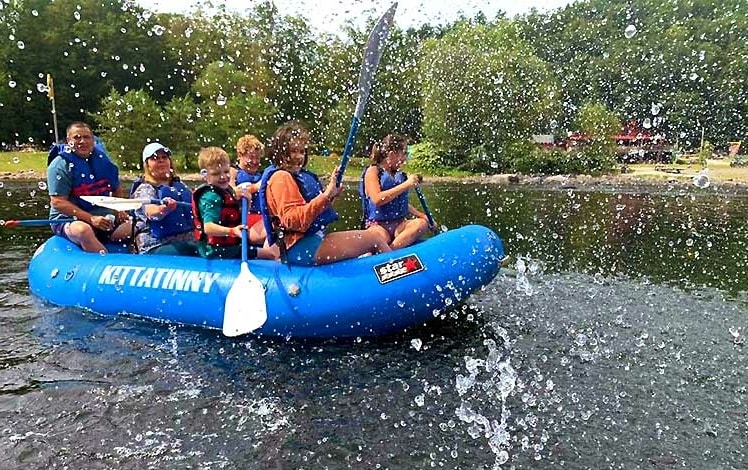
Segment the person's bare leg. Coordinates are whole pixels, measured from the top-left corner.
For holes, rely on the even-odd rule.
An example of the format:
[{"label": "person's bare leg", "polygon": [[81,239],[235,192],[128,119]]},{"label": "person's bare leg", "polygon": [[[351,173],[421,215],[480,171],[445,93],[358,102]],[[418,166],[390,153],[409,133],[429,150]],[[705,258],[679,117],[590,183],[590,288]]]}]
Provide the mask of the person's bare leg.
[{"label": "person's bare leg", "polygon": [[120,242],[131,238],[132,234],[132,219],[119,225],[112,233],[110,239],[114,242]]},{"label": "person's bare leg", "polygon": [[280,251],[277,245],[273,244],[275,245],[268,247],[266,243],[265,246],[257,248],[257,259],[277,260],[281,259],[280,258]]},{"label": "person's bare leg", "polygon": [[80,246],[85,252],[100,253],[106,253],[107,251],[102,243],[97,239],[91,226],[83,221],[74,221],[64,226],[65,233],[70,240]]},{"label": "person's bare leg", "polygon": [[248,237],[251,244],[256,245],[261,245],[265,242],[266,238],[266,233],[263,221],[259,220],[253,225],[249,228],[248,233]]},{"label": "person's bare leg", "polygon": [[428,222],[421,218],[405,220],[396,231],[394,240],[390,244],[390,246],[393,250],[409,246],[416,242],[428,229]]},{"label": "person's bare leg", "polygon": [[386,239],[380,232],[371,230],[351,230],[353,231],[335,232],[326,235],[316,254],[315,259],[315,264],[326,264],[338,261],[357,257],[368,252],[376,254],[391,251]]}]

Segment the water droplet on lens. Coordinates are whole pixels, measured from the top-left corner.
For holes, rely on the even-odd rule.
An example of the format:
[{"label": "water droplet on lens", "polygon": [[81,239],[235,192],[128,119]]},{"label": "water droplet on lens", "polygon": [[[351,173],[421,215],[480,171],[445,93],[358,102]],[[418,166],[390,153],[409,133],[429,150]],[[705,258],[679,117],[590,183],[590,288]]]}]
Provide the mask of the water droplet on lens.
[{"label": "water droplet on lens", "polygon": [[710,181],[706,171],[702,171],[693,178],[693,182],[694,186],[699,187],[697,188],[704,189],[710,187]]}]

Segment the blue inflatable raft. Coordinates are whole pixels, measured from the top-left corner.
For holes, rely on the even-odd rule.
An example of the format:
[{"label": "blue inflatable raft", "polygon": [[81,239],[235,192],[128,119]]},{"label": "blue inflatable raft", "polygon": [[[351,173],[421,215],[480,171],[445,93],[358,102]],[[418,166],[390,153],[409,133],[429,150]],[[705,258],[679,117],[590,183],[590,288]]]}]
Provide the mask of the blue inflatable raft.
[{"label": "blue inflatable raft", "polygon": [[[422,324],[456,305],[476,290],[487,284],[497,275],[504,252],[501,240],[491,229],[482,226],[470,225],[443,233],[410,247],[392,252],[315,267],[301,267],[263,260],[249,260],[250,271],[263,283],[268,320],[255,333],[265,335],[326,338],[384,335]],[[240,260],[207,260],[202,258],[114,253],[103,255],[82,252],[78,247],[61,237],[53,236],[37,249],[30,263],[28,274],[31,293],[57,306],[80,308],[104,315],[129,315],[182,324],[218,329],[222,327],[226,295],[240,271]],[[264,299],[246,299],[259,302]]]}]

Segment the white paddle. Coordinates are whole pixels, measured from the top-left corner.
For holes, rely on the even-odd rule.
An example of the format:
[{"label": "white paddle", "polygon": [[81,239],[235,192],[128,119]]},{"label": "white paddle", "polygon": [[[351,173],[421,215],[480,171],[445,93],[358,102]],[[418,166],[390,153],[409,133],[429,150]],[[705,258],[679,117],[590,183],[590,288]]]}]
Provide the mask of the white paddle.
[{"label": "white paddle", "polygon": [[[107,208],[118,211],[125,211],[136,210],[145,204],[164,204],[160,199],[132,199],[107,196],[80,196],[81,199],[94,205]],[[177,201],[177,205],[190,207],[190,204],[186,202]]]},{"label": "white paddle", "polygon": [[222,331],[224,335],[231,337],[249,333],[261,327],[267,321],[267,310],[264,287],[261,282],[249,269],[247,258],[248,246],[248,235],[246,225],[247,221],[247,199],[242,196],[242,225],[246,226],[242,232],[242,258],[239,275],[235,278],[234,282],[226,296]]}]

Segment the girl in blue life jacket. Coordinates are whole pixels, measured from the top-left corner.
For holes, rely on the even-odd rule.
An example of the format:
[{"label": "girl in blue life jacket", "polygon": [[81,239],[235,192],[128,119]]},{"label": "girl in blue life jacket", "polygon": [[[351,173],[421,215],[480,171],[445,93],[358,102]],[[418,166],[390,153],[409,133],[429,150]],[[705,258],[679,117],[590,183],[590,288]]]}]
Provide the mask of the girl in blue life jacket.
[{"label": "girl in blue life jacket", "polygon": [[408,141],[402,135],[390,134],[380,142],[373,145],[370,166],[364,169],[359,186],[359,192],[362,199],[363,220],[366,229],[379,233],[387,239],[391,248],[396,249],[409,246],[421,237],[429,228],[426,215],[419,211],[408,202],[409,189],[417,186],[420,182],[420,175],[407,176],[400,168],[406,162]]},{"label": "girl in blue life jacket", "polygon": [[334,170],[327,185],[324,189],[315,174],[305,169],[310,138],[309,132],[300,122],[292,121],[283,125],[275,132],[270,145],[268,155],[273,164],[265,170],[261,183],[260,202],[269,243],[282,242],[281,252],[289,264],[306,265],[319,265],[356,257],[369,253],[373,254],[391,251],[383,234],[367,230],[328,232],[326,226],[338,218],[331,205],[344,187],[338,187],[335,182],[339,167]]},{"label": "girl in blue life jacket", "polygon": [[131,189],[131,197],[137,199],[156,199],[162,201],[162,204],[145,204],[136,211],[135,244],[139,254],[197,255],[197,246],[194,236],[193,217],[191,207],[176,204],[179,202],[192,203],[192,190],[182,182],[174,172],[171,150],[156,141],[145,146],[142,152],[144,174],[135,181]]}]

